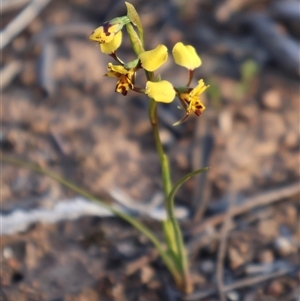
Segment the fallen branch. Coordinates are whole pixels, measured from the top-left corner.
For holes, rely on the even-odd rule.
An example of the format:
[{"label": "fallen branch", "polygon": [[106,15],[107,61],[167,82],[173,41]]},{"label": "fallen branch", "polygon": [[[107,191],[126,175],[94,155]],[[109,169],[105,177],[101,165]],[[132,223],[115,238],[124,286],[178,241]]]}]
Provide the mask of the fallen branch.
[{"label": "fallen branch", "polygon": [[272,273],[267,275],[261,275],[254,277],[250,277],[236,282],[230,285],[224,286],[223,288],[223,292],[227,292],[230,291],[244,287],[248,286],[252,286],[256,284],[273,278],[282,276],[292,271],[294,269],[290,268],[286,268]]},{"label": "fallen branch", "polygon": [[[232,217],[242,214],[255,208],[268,205],[272,203],[277,202],[300,193],[300,183],[295,183],[284,187],[275,189],[271,191],[263,193],[253,197],[247,198],[244,204],[235,207],[232,213]],[[200,225],[194,227],[191,231],[191,235],[197,235],[202,232],[205,228],[210,227],[214,227],[222,223],[227,213],[222,213],[203,221]]]},{"label": "fallen branch", "polygon": [[220,299],[222,301],[226,301],[226,297],[224,293],[224,284],[223,280],[224,268],[224,262],[226,253],[227,245],[227,241],[228,235],[232,221],[232,213],[234,209],[236,199],[236,195],[232,193],[231,193],[230,197],[229,206],[223,225],[221,232],[221,236],[219,245],[219,249],[217,259],[217,278],[218,288]]},{"label": "fallen branch", "polygon": [[51,0],[34,0],[28,5],[26,7],[23,11],[0,32],[0,37],[1,43],[0,48],[1,50],[7,46],[12,40],[17,35],[28,26],[28,25],[41,11]]},{"label": "fallen branch", "polygon": [[0,86],[0,91],[4,90],[22,70],[23,66],[22,62],[18,60],[16,60],[9,63],[2,68],[0,72],[0,79],[1,77]]}]

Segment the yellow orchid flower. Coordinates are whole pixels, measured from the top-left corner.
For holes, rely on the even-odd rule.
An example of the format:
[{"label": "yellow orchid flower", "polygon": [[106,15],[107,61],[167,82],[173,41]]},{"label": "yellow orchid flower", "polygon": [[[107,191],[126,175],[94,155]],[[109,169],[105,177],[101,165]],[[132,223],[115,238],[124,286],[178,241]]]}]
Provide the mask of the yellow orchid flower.
[{"label": "yellow orchid flower", "polygon": [[89,37],[90,40],[103,44],[110,43],[118,32],[122,30],[123,26],[129,23],[130,19],[126,16],[122,16],[124,17],[118,17],[106,22],[101,26],[95,29]]},{"label": "yellow orchid flower", "polygon": [[165,80],[157,82],[155,82],[147,81],[146,85],[145,94],[146,94],[151,98],[158,102],[168,103],[172,102],[175,97],[176,93],[171,83]]},{"label": "yellow orchid flower", "polygon": [[119,30],[120,26],[121,25],[117,24],[112,25],[107,22],[101,26],[95,29],[89,37],[90,40],[93,41],[97,42],[101,44],[108,43],[112,42],[112,41],[116,34]]},{"label": "yellow orchid flower", "polygon": [[123,66],[119,65],[114,65],[110,62],[107,67],[108,71],[105,75],[105,76],[117,78],[118,79],[115,91],[124,95],[124,96],[127,95],[128,90],[134,88],[134,83],[133,85],[134,79],[134,74],[135,74],[134,70],[130,69],[130,70],[125,69]]},{"label": "yellow orchid flower", "polygon": [[176,64],[177,64],[186,68],[190,70],[193,70],[201,65],[201,60],[196,51],[194,47],[190,45],[184,45],[183,43],[179,42],[174,45],[172,52]]},{"label": "yellow orchid flower", "polygon": [[193,112],[198,116],[202,115],[201,114],[205,109],[205,108],[204,104],[203,104],[200,99],[200,95],[210,86],[205,86],[204,82],[203,80],[199,80],[197,86],[193,89],[189,88],[175,89],[177,90],[177,94],[180,100],[182,105],[186,111],[186,115],[179,121],[174,124],[175,125],[181,124],[182,123],[187,120],[191,113],[192,112]]},{"label": "yellow orchid flower", "polygon": [[100,49],[103,53],[108,54],[116,53],[114,52],[120,47],[122,40],[122,31],[119,31],[113,38],[111,42],[107,43],[104,43],[100,44]]},{"label": "yellow orchid flower", "polygon": [[152,72],[159,68],[161,65],[165,63],[168,57],[168,50],[166,46],[161,44],[155,48],[155,49],[147,51],[144,52],[139,55],[139,58],[141,62],[142,67],[146,70],[150,72]]}]

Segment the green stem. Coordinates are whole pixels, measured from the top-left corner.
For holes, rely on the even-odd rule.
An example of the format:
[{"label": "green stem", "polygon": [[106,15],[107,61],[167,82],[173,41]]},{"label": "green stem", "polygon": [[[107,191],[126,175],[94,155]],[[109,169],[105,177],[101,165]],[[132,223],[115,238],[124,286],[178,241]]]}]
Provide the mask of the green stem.
[{"label": "green stem", "polygon": [[[159,132],[158,124],[157,103],[152,99],[150,99],[149,106],[149,115],[150,121],[152,128],[153,133],[157,152],[159,156],[160,163],[162,171],[163,188],[164,190],[165,200],[168,196],[172,188],[171,178],[170,173],[170,169],[168,159],[164,152],[162,144],[160,139]],[[171,214],[167,210],[168,216]]]},{"label": "green stem", "polygon": [[[178,285],[184,292],[189,293],[192,291],[192,287],[188,267],[188,259],[185,251],[182,233],[178,222],[175,216],[174,205],[174,194],[170,198],[171,192],[175,190],[172,187],[171,175],[168,158],[164,152],[163,146],[160,139],[159,132],[158,123],[157,102],[150,98],[148,111],[154,137],[156,147],[159,158],[162,171],[162,177],[165,200],[165,206],[167,214],[167,219],[163,223],[163,228],[166,242],[168,246],[170,257],[181,277],[180,282]],[[153,72],[146,72],[147,80],[154,81],[154,76]]]},{"label": "green stem", "polygon": [[173,276],[177,284],[181,283],[181,276],[178,271],[172,260],[164,249],[161,243],[157,238],[153,232],[143,224],[137,220],[130,216],[108,205],[104,202],[100,200],[85,190],[79,187],[75,184],[56,174],[48,170],[43,169],[37,166],[27,162],[8,156],[6,156],[1,153],[0,156],[2,162],[6,162],[12,164],[29,169],[36,172],[47,176],[55,180],[61,184],[88,199],[94,202],[99,204],[117,216],[121,218],[126,221],[142,233],[151,241],[158,251],[162,259]]},{"label": "green stem", "polygon": [[[156,148],[159,156],[162,172],[163,187],[164,191],[165,199],[165,206],[167,214],[167,220],[165,221],[165,225],[171,225],[164,227],[165,238],[171,255],[172,260],[176,266],[181,276],[180,286],[182,290],[188,293],[192,291],[192,286],[190,280],[188,266],[188,262],[187,255],[185,251],[182,233],[178,222],[175,216],[174,207],[174,197],[170,198],[169,196],[172,191],[171,173],[169,165],[168,158],[165,153],[160,139],[159,132],[158,124],[157,103],[152,99],[150,99],[149,108],[149,116],[151,124],[155,142]],[[151,78],[154,76],[150,73],[147,78]],[[173,238],[175,241],[175,248],[174,243]]]}]

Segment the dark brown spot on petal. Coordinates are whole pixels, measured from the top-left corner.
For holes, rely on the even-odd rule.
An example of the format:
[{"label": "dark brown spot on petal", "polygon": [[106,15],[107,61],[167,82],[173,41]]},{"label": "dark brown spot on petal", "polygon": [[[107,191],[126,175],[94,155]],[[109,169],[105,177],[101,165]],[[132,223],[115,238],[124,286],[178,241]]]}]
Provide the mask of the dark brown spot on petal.
[{"label": "dark brown spot on petal", "polygon": [[103,24],[103,30],[106,36],[110,36],[112,34],[108,31],[111,26],[108,22],[107,22]]},{"label": "dark brown spot on petal", "polygon": [[198,116],[202,115],[200,114],[202,113],[200,109],[197,109],[193,112]]},{"label": "dark brown spot on petal", "polygon": [[125,86],[121,86],[122,93],[121,91],[122,95],[126,96],[128,91],[127,90]]}]

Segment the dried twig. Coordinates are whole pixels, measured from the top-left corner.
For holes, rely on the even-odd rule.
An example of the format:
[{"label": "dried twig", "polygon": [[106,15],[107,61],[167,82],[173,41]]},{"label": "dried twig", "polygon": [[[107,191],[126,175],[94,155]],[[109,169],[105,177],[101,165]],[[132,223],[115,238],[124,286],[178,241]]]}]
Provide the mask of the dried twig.
[{"label": "dried twig", "polygon": [[[261,275],[254,277],[250,277],[226,286],[223,286],[223,293],[225,293],[236,289],[240,289],[247,286],[252,286],[258,283],[269,280],[273,278],[279,277],[293,271],[294,268],[290,267],[282,270],[271,273],[267,275]],[[203,298],[207,297],[216,293],[216,291],[214,290],[207,290],[205,291],[197,292],[184,298],[184,300],[188,301],[197,300],[201,300],[201,298]],[[286,299],[285,297],[283,301],[294,300],[295,296],[298,296],[299,289],[297,289],[291,293]]]},{"label": "dried twig", "polygon": [[127,272],[125,272],[127,276],[131,275],[142,268],[143,267],[149,264],[155,260],[158,256],[158,253],[154,248],[149,254],[142,256],[139,258],[127,264],[125,270]]},{"label": "dried twig", "polygon": [[224,275],[224,261],[226,252],[227,244],[227,239],[231,224],[232,224],[232,213],[235,205],[236,195],[231,193],[230,202],[229,201],[229,206],[224,222],[221,232],[221,236],[219,245],[219,249],[217,259],[217,275],[218,289],[221,301],[226,301],[226,298],[224,292],[223,273]]},{"label": "dried twig", "polygon": [[[243,204],[234,208],[232,213],[232,217],[242,214],[253,209],[257,207],[269,205],[269,204],[280,201],[284,199],[300,193],[300,187],[299,183],[294,183],[287,186],[280,188],[274,189],[268,192],[262,193],[256,196],[246,199]],[[194,227],[191,231],[194,236],[202,232],[205,228],[210,227],[214,227],[222,223],[227,213],[223,213],[215,216],[211,218],[206,220],[199,225]]]},{"label": "dried twig", "polygon": [[32,0],[2,0],[1,7],[1,12],[2,14],[8,12],[18,9],[19,9],[24,6],[29,2]]},{"label": "dried twig", "polygon": [[[196,129],[195,131],[194,146],[192,156],[192,164],[194,170],[201,168],[205,166],[209,166],[209,160],[212,148],[213,148],[213,138],[211,134],[209,129],[207,117],[197,119]],[[207,181],[207,173],[204,173],[196,177],[196,183],[193,196],[194,216],[194,221],[200,221],[207,207],[210,196],[210,189],[208,185],[206,185]]]},{"label": "dried twig", "polygon": [[1,50],[9,44],[13,38],[17,35],[36,17],[41,11],[51,0],[34,0],[28,5],[26,7],[23,11],[0,32],[0,39],[2,43],[1,42],[0,48]]},{"label": "dried twig", "polygon": [[250,27],[253,31],[255,35],[263,46],[267,49],[271,57],[277,61],[283,68],[289,71],[298,76],[300,76],[300,65],[299,48],[300,44],[297,40],[292,38],[286,34],[278,31],[277,25],[268,15],[261,13],[253,13],[243,18],[242,22]]},{"label": "dried twig", "polygon": [[50,40],[43,44],[43,45],[40,63],[39,74],[39,81],[44,90],[46,91],[48,95],[52,95],[55,94],[56,90],[56,84],[52,71],[53,67],[57,54],[57,48],[55,43],[51,40]]},{"label": "dried twig", "polygon": [[258,283],[277,277],[279,277],[291,272],[294,268],[295,267],[291,268],[288,268],[284,269],[265,275],[261,275],[253,277],[250,277],[236,282],[230,285],[224,286],[223,288],[223,292],[226,292],[248,286],[252,286]]},{"label": "dried twig", "polygon": [[22,63],[20,61],[16,60],[17,61],[13,61],[6,65],[0,72],[0,79],[1,77],[0,86],[0,90],[1,90],[5,89],[18,74],[19,73],[20,73],[23,67]]}]

